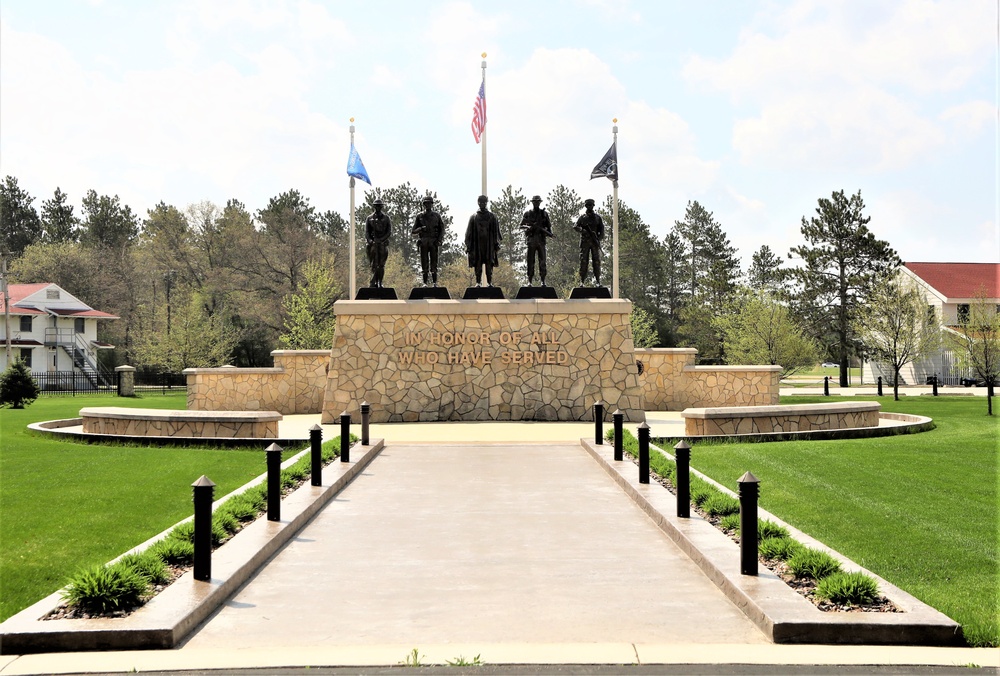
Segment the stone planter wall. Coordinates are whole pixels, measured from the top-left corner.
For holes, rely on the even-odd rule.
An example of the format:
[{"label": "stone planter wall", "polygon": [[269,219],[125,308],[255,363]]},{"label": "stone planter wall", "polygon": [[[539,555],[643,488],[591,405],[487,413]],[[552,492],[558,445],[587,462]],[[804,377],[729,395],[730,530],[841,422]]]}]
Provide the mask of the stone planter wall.
[{"label": "stone planter wall", "polygon": [[460,420],[588,420],[595,400],[604,400],[608,414],[619,408],[630,422],[644,419],[628,318],[632,304],[626,300],[549,300],[455,301],[337,301],[337,325],[323,406],[323,423],[333,423],[344,410],[358,416],[362,400],[372,404],[372,422]]},{"label": "stone planter wall", "polygon": [[640,380],[645,410],[675,411],[698,406],[743,406],[776,405],[779,401],[780,366],[694,366],[697,352],[694,348],[635,349],[635,358],[644,365]]},{"label": "stone planter wall", "polygon": [[234,368],[230,367],[186,369],[187,383],[187,409],[192,410],[221,411],[249,411],[272,410],[286,415],[318,413],[322,410],[323,396],[330,354],[329,350],[273,351],[274,368]]}]

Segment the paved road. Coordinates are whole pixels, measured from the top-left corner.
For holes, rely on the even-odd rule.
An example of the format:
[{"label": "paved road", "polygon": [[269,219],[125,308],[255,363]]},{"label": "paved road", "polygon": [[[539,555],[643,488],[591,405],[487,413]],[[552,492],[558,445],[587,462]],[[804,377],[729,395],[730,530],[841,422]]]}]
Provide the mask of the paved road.
[{"label": "paved road", "polygon": [[487,643],[766,643],[764,637],[622,492],[578,445],[397,446],[390,446],[282,551],[185,643],[184,649],[396,644]]}]

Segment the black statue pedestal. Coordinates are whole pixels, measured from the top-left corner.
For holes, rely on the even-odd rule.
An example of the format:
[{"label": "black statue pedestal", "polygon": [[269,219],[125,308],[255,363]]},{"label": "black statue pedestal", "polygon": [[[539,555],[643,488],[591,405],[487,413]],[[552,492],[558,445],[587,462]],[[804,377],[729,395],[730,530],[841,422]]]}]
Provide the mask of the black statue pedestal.
[{"label": "black statue pedestal", "polygon": [[363,287],[358,290],[355,300],[397,300],[397,296],[394,288],[374,287]]},{"label": "black statue pedestal", "polygon": [[542,286],[537,287],[533,286],[521,286],[516,295],[516,299],[557,299],[557,295],[554,287]]},{"label": "black statue pedestal", "polygon": [[488,287],[468,287],[463,296],[463,300],[504,300],[504,295],[501,287]]},{"label": "black statue pedestal", "polygon": [[570,299],[611,299],[611,295],[610,290],[606,287],[600,286],[598,287],[577,287],[572,290],[570,297]]},{"label": "black statue pedestal", "polygon": [[448,289],[444,287],[414,287],[409,296],[408,300],[424,300],[429,299],[450,300],[450,295]]}]

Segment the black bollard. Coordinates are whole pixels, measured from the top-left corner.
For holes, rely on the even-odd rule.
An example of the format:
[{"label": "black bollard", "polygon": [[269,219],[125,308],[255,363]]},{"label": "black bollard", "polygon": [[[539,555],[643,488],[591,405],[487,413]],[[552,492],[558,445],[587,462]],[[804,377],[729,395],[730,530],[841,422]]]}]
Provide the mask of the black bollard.
[{"label": "black bollard", "polygon": [[690,514],[690,446],[683,440],[674,445],[676,465],[676,484],[677,516],[683,518],[689,518]]},{"label": "black bollard", "polygon": [[877,395],[882,398],[883,395],[883,381],[882,376],[878,376],[877,381]]},{"label": "black bollard", "polygon": [[322,429],[319,424],[314,424],[310,429],[311,465],[311,486],[322,486]]},{"label": "black bollard", "polygon": [[639,454],[639,484],[649,484],[649,449],[650,427],[644,422],[638,426],[639,438],[638,436]]},{"label": "black bollard", "polygon": [[938,394],[938,378],[935,374],[932,378],[932,395],[936,397]]},{"label": "black bollard", "polygon": [[342,463],[350,462],[350,434],[351,416],[346,411],[340,415],[341,431],[341,450],[340,459]]},{"label": "black bollard", "polygon": [[280,521],[281,489],[281,456],[283,449],[274,442],[265,450],[267,463],[267,520],[272,521]]},{"label": "black bollard", "polygon": [[616,409],[612,415],[613,419],[614,433],[614,461],[622,461],[623,457],[623,427],[624,415],[620,410]]},{"label": "black bollard", "polygon": [[371,407],[369,403],[364,400],[360,406],[362,424],[361,445],[368,446],[370,441],[369,432],[369,428]]},{"label": "black bollard", "polygon": [[830,396],[829,387],[829,376],[824,376],[824,384],[823,388],[824,392],[823,391],[824,396]]},{"label": "black bollard", "polygon": [[596,400],[593,406],[593,413],[595,425],[595,445],[603,445],[603,428],[604,406],[601,400]]},{"label": "black bollard", "polygon": [[759,488],[759,480],[748,470],[738,481],[738,487],[740,506],[740,555],[741,575],[758,575],[757,507]]},{"label": "black bollard", "polygon": [[194,520],[194,535],[193,574],[195,580],[204,581],[209,581],[211,577],[212,533],[212,509],[214,488],[216,484],[210,480],[207,476],[203,475],[193,484]]}]

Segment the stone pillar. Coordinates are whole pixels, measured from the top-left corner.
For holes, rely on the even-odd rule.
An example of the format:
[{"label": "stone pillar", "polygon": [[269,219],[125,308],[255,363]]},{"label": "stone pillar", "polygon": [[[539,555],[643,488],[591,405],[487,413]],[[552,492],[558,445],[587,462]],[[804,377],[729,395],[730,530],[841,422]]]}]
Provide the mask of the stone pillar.
[{"label": "stone pillar", "polygon": [[118,396],[125,397],[135,397],[135,392],[134,387],[135,373],[136,369],[132,366],[124,365],[115,368],[118,385]]}]

